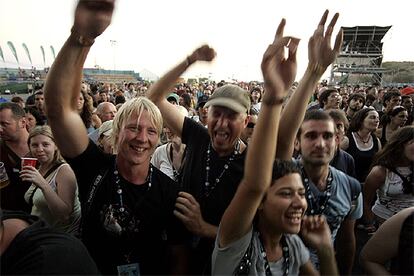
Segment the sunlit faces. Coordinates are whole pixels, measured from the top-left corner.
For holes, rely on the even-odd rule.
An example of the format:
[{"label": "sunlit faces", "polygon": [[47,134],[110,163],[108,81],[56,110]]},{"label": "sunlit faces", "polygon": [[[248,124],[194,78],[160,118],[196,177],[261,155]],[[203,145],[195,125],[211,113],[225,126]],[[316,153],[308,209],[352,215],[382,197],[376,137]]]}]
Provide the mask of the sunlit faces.
[{"label": "sunlit faces", "polygon": [[339,93],[337,92],[333,92],[327,97],[325,107],[325,109],[339,109],[342,101],[342,99]]},{"label": "sunlit faces", "polygon": [[251,92],[251,98],[253,103],[258,103],[261,96],[260,92],[256,90],[255,90]]},{"label": "sunlit faces", "polygon": [[272,228],[273,231],[280,231],[280,233],[284,233],[297,234],[300,230],[301,222],[307,208],[307,202],[305,196],[305,189],[302,182],[301,176],[297,173],[290,173],[276,180],[267,191],[264,199],[259,208],[260,219],[266,220],[266,225]]},{"label": "sunlit faces", "polygon": [[44,106],[44,95],[42,94],[35,94],[35,105],[38,110],[42,111]]},{"label": "sunlit faces", "polygon": [[303,123],[301,127],[301,133],[299,141],[300,147],[301,152],[303,161],[312,165],[317,166],[327,165],[333,158],[336,146],[336,141],[334,122],[331,120],[308,120]]},{"label": "sunlit faces", "polygon": [[109,104],[105,104],[100,115],[100,117],[102,121],[103,122],[111,120],[113,120],[117,112],[117,110],[115,106],[111,103],[107,103]]},{"label": "sunlit faces", "polygon": [[30,140],[29,148],[32,156],[38,159],[39,163],[42,164],[48,164],[52,162],[57,148],[55,144],[51,138],[47,136],[43,135],[35,135],[37,136],[33,136]]},{"label": "sunlit faces", "polygon": [[203,103],[197,110],[199,117],[200,122],[204,125],[207,125],[208,113],[208,108],[205,108]]},{"label": "sunlit faces", "polygon": [[121,129],[118,140],[118,158],[122,158],[132,165],[138,165],[146,163],[149,163],[151,156],[155,150],[159,140],[159,134],[155,125],[151,121],[150,115],[147,111],[143,111],[140,117],[136,114],[129,117]]},{"label": "sunlit faces", "polygon": [[25,116],[26,118],[26,127],[28,132],[36,126],[37,122],[36,118],[29,112],[27,112]]},{"label": "sunlit faces", "polygon": [[18,141],[21,134],[21,129],[26,128],[26,120],[25,118],[17,119],[14,118],[11,109],[6,108],[0,111],[0,138],[5,141]]},{"label": "sunlit faces", "polygon": [[80,113],[82,111],[85,100],[82,93],[80,93],[78,99],[77,105],[77,109]]},{"label": "sunlit faces", "polygon": [[387,109],[391,110],[396,106],[401,105],[402,100],[401,96],[392,96],[390,100],[386,102]]},{"label": "sunlit faces", "polygon": [[405,110],[398,113],[390,119],[396,125],[400,126],[404,126],[408,119],[408,112]]},{"label": "sunlit faces", "polygon": [[335,125],[336,133],[338,137],[337,141],[340,145],[340,143],[343,139],[346,131],[344,122],[340,120],[334,120]]},{"label": "sunlit faces", "polygon": [[413,107],[413,99],[410,97],[404,97],[404,99],[402,101],[402,106],[409,112],[411,112]]},{"label": "sunlit faces", "polygon": [[412,139],[405,144],[404,148],[404,152],[405,156],[410,162],[414,162],[414,139]]},{"label": "sunlit faces", "polygon": [[375,131],[377,128],[379,124],[379,115],[377,111],[373,110],[367,113],[367,115],[363,121],[362,126],[362,128],[364,128],[370,131]]},{"label": "sunlit faces", "polygon": [[225,156],[230,154],[234,150],[234,146],[236,142],[239,138],[243,129],[246,127],[248,120],[247,114],[241,114],[227,108],[218,106],[212,106],[209,108],[208,119],[208,129],[212,142],[213,147],[220,156]]},{"label": "sunlit faces", "polygon": [[106,92],[100,92],[99,95],[99,99],[101,102],[105,102],[109,101],[108,96]]},{"label": "sunlit faces", "polygon": [[244,143],[248,144],[250,141],[252,137],[255,125],[256,125],[258,116],[256,115],[251,115],[249,118],[249,120],[246,128],[244,128],[241,135],[241,139],[242,139]]},{"label": "sunlit faces", "polygon": [[81,91],[85,93],[87,93],[88,89],[88,85],[86,83],[82,83],[81,86]]},{"label": "sunlit faces", "polygon": [[363,106],[363,99],[358,97],[354,97],[349,103],[349,107],[352,111],[356,111],[360,110]]}]

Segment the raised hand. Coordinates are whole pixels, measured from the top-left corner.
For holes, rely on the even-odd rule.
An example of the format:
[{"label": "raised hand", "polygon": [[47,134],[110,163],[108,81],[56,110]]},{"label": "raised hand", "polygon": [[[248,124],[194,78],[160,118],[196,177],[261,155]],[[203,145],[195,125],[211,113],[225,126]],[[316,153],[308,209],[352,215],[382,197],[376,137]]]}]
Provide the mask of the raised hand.
[{"label": "raised hand", "polygon": [[109,25],[110,24],[114,8],[114,4],[115,0],[79,0],[78,4],[75,11],[75,20],[73,28],[76,32],[88,38],[93,39],[102,34]]},{"label": "raised hand", "polygon": [[[277,29],[274,41],[268,47],[263,56],[261,67],[265,85],[265,94],[263,100],[264,103],[268,100],[282,100],[293,82],[295,80],[297,68],[296,57],[296,53],[299,41],[299,38],[287,37],[283,36],[284,27],[286,23],[285,19],[282,19]],[[288,47],[288,57],[285,58],[284,48]]]},{"label": "raised hand", "polygon": [[188,62],[191,64],[195,62],[196,61],[211,61],[215,58],[216,54],[216,53],[213,48],[212,48],[207,45],[203,45],[195,50],[194,51],[189,57],[188,55]]},{"label": "raised hand", "polygon": [[325,217],[323,216],[304,216],[302,224],[301,233],[304,240],[308,245],[318,250],[329,247],[332,247],[331,233]]},{"label": "raised hand", "polygon": [[338,12],[334,15],[324,34],[324,29],[325,25],[328,15],[328,10],[326,10],[323,15],[319,23],[317,28],[314,33],[309,40],[308,46],[308,50],[309,66],[310,66],[318,70],[322,74],[331,63],[335,60],[337,56],[340,51],[343,39],[343,32],[341,29],[336,36],[334,48],[332,50],[331,43],[331,38],[333,30],[339,16]]}]

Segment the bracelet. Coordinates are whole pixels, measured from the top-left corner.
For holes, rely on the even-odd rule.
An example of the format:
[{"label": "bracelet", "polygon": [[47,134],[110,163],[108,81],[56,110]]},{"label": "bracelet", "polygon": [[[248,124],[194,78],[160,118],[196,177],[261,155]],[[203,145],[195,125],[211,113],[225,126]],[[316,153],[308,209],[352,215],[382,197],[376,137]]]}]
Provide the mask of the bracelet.
[{"label": "bracelet", "polygon": [[93,45],[95,41],[95,39],[93,38],[88,38],[82,35],[73,28],[75,27],[72,27],[71,32],[71,37],[73,37],[76,42],[77,43],[82,47],[89,47]]}]

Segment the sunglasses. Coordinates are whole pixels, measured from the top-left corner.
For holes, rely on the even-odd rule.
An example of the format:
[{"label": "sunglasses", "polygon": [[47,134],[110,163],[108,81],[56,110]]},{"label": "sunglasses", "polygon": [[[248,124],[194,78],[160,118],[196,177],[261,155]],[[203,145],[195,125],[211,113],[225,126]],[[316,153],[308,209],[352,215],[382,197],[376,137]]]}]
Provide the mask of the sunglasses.
[{"label": "sunglasses", "polygon": [[250,122],[247,124],[247,128],[254,128],[255,127],[255,123]]}]

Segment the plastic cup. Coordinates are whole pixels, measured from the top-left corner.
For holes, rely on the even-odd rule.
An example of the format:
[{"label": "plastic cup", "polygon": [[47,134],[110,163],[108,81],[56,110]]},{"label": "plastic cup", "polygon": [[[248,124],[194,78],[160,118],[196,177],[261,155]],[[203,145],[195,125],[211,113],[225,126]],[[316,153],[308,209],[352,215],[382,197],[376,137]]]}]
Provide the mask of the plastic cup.
[{"label": "plastic cup", "polygon": [[22,168],[26,166],[29,166],[36,167],[37,159],[38,158],[22,158]]}]

